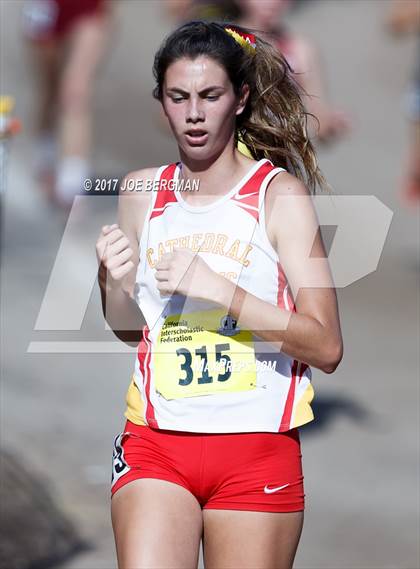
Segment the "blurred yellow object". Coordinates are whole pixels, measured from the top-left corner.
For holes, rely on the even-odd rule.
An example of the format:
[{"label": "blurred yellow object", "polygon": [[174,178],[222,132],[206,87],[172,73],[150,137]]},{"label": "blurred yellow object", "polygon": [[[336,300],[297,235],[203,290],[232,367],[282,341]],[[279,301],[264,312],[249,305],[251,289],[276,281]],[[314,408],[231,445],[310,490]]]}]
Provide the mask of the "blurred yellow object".
[{"label": "blurred yellow object", "polygon": [[21,125],[20,121],[16,118],[12,117],[11,114],[15,106],[15,99],[11,96],[0,96],[0,140],[4,140],[6,138],[18,133],[21,129]]},{"label": "blurred yellow object", "polygon": [[239,140],[238,139],[237,147],[240,152],[246,156],[252,159],[253,159],[253,157],[249,149],[243,141]]},{"label": "blurred yellow object", "polygon": [[15,101],[13,97],[9,96],[0,96],[0,114],[10,114],[13,110],[15,105]]},{"label": "blurred yellow object", "polygon": [[14,133],[19,132],[21,126],[19,120],[11,116],[11,114],[15,105],[15,99],[10,96],[0,96],[0,196],[4,195],[6,190],[7,169],[9,146],[9,140]]}]

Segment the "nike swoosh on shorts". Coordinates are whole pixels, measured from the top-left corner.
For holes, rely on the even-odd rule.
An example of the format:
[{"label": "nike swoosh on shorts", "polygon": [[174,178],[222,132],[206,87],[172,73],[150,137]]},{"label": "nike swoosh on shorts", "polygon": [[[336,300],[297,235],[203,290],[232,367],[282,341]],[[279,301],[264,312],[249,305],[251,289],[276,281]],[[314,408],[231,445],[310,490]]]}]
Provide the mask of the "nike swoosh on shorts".
[{"label": "nike swoosh on shorts", "polygon": [[270,493],[276,492],[290,485],[290,483],[288,483],[284,485],[279,487],[273,488],[268,488],[267,484],[264,489],[264,492],[269,494]]}]

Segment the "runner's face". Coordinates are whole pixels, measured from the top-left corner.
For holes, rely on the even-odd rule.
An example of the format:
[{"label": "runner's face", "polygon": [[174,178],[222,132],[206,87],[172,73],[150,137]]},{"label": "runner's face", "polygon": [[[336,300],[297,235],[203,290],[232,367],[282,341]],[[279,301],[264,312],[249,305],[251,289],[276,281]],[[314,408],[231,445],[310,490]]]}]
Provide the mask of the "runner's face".
[{"label": "runner's face", "polygon": [[180,59],[171,64],[166,71],[163,87],[163,108],[180,149],[193,158],[200,159],[205,159],[221,151],[233,137],[236,116],[243,111],[248,94],[248,86],[244,88],[243,95],[239,100],[235,95],[232,84],[224,68],[212,59],[205,56],[200,56],[193,60],[185,58]]}]

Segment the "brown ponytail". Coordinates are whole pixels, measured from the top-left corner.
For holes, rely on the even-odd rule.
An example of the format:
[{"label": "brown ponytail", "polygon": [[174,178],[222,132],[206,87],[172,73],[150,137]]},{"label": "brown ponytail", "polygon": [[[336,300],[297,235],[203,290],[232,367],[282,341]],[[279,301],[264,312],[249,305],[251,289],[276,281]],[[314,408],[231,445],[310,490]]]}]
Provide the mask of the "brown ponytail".
[{"label": "brown ponytail", "polygon": [[313,194],[317,186],[326,190],[328,186],[318,166],[315,150],[309,138],[307,128],[308,113],[302,101],[303,90],[297,82],[288,63],[275,47],[256,35],[256,51],[252,59],[255,72],[255,89],[250,102],[250,112],[238,126],[238,134],[248,148],[255,159],[268,158],[277,166],[281,166],[304,182]]}]

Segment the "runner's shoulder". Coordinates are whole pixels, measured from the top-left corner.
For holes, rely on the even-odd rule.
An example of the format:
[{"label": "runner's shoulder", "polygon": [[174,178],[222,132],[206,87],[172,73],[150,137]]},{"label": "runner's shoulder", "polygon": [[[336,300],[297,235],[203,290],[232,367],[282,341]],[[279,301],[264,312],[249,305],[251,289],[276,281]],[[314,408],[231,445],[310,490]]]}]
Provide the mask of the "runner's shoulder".
[{"label": "runner's shoulder", "polygon": [[144,168],[132,171],[125,175],[121,182],[119,190],[119,195],[132,195],[138,197],[139,199],[148,201],[152,192],[146,191],[147,185],[152,183],[160,167],[154,167]]},{"label": "runner's shoulder", "polygon": [[271,180],[267,189],[265,199],[265,204],[266,230],[273,247],[277,249],[279,241],[282,237],[287,239],[296,237],[296,228],[303,224],[309,225],[314,222],[314,206],[311,193],[304,182],[295,176],[285,171],[281,171]]},{"label": "runner's shoulder", "polygon": [[271,179],[267,188],[266,199],[266,207],[275,205],[276,196],[309,196],[310,192],[304,182],[292,174],[286,171],[280,171]]},{"label": "runner's shoulder", "polygon": [[119,225],[126,234],[131,236],[134,243],[134,238],[139,238],[150,202],[152,196],[154,192],[145,190],[147,182],[154,179],[159,167],[150,167],[129,172],[122,180],[119,188],[118,203],[118,217]]},{"label": "runner's shoulder", "polygon": [[150,190],[156,175],[160,167],[152,167],[144,168],[132,171],[125,175],[121,182],[119,189],[119,210],[123,212],[123,215],[132,215],[137,216],[146,211],[149,206],[152,196],[156,193]]}]

